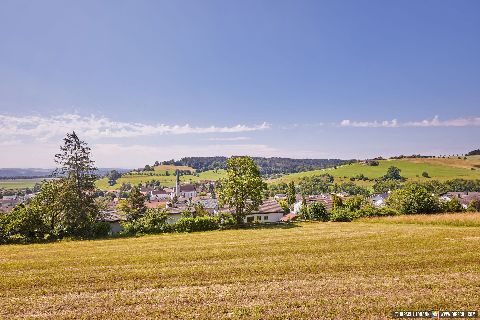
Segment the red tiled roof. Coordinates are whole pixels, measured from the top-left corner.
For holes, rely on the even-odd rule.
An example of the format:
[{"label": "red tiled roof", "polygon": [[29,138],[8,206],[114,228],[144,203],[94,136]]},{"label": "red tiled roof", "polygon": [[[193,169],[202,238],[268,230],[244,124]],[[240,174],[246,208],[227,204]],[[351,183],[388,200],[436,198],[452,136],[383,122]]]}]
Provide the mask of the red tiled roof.
[{"label": "red tiled roof", "polygon": [[252,212],[252,214],[258,213],[262,214],[273,213],[283,213],[285,212],[281,206],[279,205],[277,201],[273,200],[267,200],[263,202],[256,211]]},{"label": "red tiled roof", "polygon": [[285,222],[287,222],[295,219],[298,216],[294,213],[290,213],[286,215],[281,218],[280,221]]}]

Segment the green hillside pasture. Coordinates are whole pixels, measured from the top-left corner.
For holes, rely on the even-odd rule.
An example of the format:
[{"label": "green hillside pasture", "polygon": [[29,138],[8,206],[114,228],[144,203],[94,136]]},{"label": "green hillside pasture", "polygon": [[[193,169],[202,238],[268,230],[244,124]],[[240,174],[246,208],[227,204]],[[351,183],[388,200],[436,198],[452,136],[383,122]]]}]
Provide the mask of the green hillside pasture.
[{"label": "green hillside pasture", "polygon": [[0,189],[4,189],[13,190],[19,189],[32,188],[34,187],[36,183],[40,183],[49,179],[41,178],[35,178],[33,179],[24,179],[0,180]]},{"label": "green hillside pasture", "polygon": [[[162,186],[172,187],[175,185],[176,177],[173,172],[167,176],[166,176],[164,171],[159,172],[145,172],[138,174],[127,174],[118,179],[116,184],[113,186],[108,185],[108,179],[106,178],[101,179],[96,182],[96,186],[101,189],[106,190],[118,189],[123,183],[129,183],[135,185],[153,180],[159,181]],[[205,180],[217,180],[225,175],[225,170],[218,170],[215,172],[214,170],[209,171],[201,172],[198,177],[193,175],[184,175],[180,177],[181,183],[191,183],[200,181]]]},{"label": "green hillside pasture", "polygon": [[159,319],[390,319],[393,310],[478,310],[480,299],[478,292],[480,285],[480,228],[372,223],[306,223],[285,227],[204,232],[191,234],[172,234],[93,241],[69,241],[47,244],[0,246],[0,319],[27,318],[56,319],[62,318]]},{"label": "green hillside pasture", "polygon": [[[280,182],[299,181],[302,177],[318,175],[328,173],[335,177],[337,182],[349,181],[349,178],[361,174],[371,179],[382,177],[387,171],[388,167],[395,166],[401,169],[401,175],[411,180],[422,181],[429,179],[445,180],[457,178],[470,179],[480,179],[480,170],[474,170],[450,165],[446,162],[434,159],[428,162],[419,162],[402,159],[403,160],[389,160],[379,161],[379,166],[369,166],[356,163],[355,164],[340,166],[335,169],[331,168],[304,172],[286,175],[283,177],[269,181],[272,183]],[[431,178],[425,178],[421,176],[425,170]],[[367,185],[372,183],[359,182]]]}]

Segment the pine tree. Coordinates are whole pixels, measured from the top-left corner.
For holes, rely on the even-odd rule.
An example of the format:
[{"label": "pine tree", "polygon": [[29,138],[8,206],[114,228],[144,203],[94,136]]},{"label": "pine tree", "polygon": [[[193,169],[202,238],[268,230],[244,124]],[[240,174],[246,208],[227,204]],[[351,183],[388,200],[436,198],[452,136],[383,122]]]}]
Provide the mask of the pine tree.
[{"label": "pine tree", "polygon": [[122,202],[120,206],[120,210],[125,214],[128,221],[136,220],[144,215],[147,209],[145,204],[146,198],[140,191],[140,189],[136,186],[134,186],[129,193],[128,197],[127,197],[126,201]]},{"label": "pine tree", "polygon": [[65,235],[83,236],[90,236],[95,222],[98,215],[98,209],[94,201],[95,181],[97,177],[95,173],[96,169],[94,162],[90,157],[90,149],[85,142],[79,139],[75,132],[66,134],[68,135],[64,139],[64,145],[60,147],[60,153],[55,155],[55,162],[60,166],[56,171],[56,175],[60,178],[58,183],[61,183],[61,192],[59,197],[62,203],[62,224],[61,229]]}]

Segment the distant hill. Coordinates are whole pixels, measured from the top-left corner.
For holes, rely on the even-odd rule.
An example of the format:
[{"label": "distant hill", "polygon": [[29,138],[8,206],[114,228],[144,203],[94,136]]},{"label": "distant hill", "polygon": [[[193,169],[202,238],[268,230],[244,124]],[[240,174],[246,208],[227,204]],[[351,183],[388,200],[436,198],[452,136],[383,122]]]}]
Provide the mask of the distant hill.
[{"label": "distant hill", "polygon": [[[350,179],[362,175],[369,180],[354,180],[357,185],[368,186],[373,184],[375,179],[382,177],[387,171],[388,167],[395,166],[401,169],[401,175],[411,181],[426,181],[432,179],[443,181],[450,179],[480,179],[480,158],[476,156],[465,158],[456,157],[440,158],[410,158],[383,160],[379,160],[379,165],[375,166],[371,166],[360,163],[339,166],[335,169],[319,170],[314,170],[310,171],[285,175],[280,178],[270,180],[269,183],[280,183],[292,181],[298,182],[304,177],[309,177],[327,173],[335,178],[335,182],[340,183],[354,181]],[[430,178],[423,177],[422,172],[427,172]]]},{"label": "distant hill", "polygon": [[[274,157],[270,158],[258,157],[251,157],[260,168],[261,174],[295,173],[332,167],[338,166],[349,162],[348,160],[334,159],[298,159]],[[163,162],[164,165],[171,164],[169,165],[186,166],[191,167],[197,170],[197,172],[220,169],[226,169],[226,163],[227,157],[218,156],[214,157],[186,157],[176,161],[172,160]]]},{"label": "distant hill", "polygon": [[0,168],[0,179],[3,178],[39,178],[48,177],[52,174],[53,170],[53,169],[31,168]]},{"label": "distant hill", "polygon": [[[50,177],[53,173],[54,169],[32,168],[0,168],[0,179],[14,179],[41,178],[45,178]],[[112,170],[116,170],[121,173],[130,171],[130,169],[108,168],[98,168],[97,173],[99,176],[103,176]]]}]

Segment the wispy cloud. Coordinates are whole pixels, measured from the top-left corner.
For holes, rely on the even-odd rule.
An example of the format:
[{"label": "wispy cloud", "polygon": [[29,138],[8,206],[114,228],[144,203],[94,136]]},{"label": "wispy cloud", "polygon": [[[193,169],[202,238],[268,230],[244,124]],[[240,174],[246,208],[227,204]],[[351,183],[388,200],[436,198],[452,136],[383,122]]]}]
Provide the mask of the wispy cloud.
[{"label": "wispy cloud", "polygon": [[374,127],[372,128],[379,127],[399,127],[398,120],[394,119],[390,121],[387,120],[383,121],[363,122],[361,121],[343,120],[340,122],[340,126],[345,127]]},{"label": "wispy cloud", "polygon": [[446,120],[442,120],[437,116],[433,117],[435,118],[417,121],[412,121],[401,123],[395,119],[391,120],[377,121],[362,121],[346,120],[342,120],[339,125],[342,127],[360,127],[367,128],[390,127],[457,127],[476,126],[480,126],[480,117],[473,117],[450,119]]},{"label": "wispy cloud", "polygon": [[66,114],[62,115],[49,117],[33,116],[14,116],[0,115],[0,137],[29,137],[44,141],[48,140],[53,137],[62,136],[67,132],[76,131],[86,138],[126,138],[146,136],[161,135],[205,134],[212,133],[236,133],[257,131],[269,129],[270,125],[265,122],[261,124],[252,126],[241,124],[233,126],[216,126],[198,127],[187,124],[181,125],[151,124],[128,122],[118,122],[105,117],[99,117],[92,115],[87,117],[74,114]]},{"label": "wispy cloud", "polygon": [[242,141],[249,140],[252,138],[248,137],[241,136],[237,137],[214,137],[207,139],[210,141]]},{"label": "wispy cloud", "polygon": [[480,126],[480,117],[461,118],[446,120],[440,120],[438,116],[436,116],[432,119],[419,121],[409,122],[405,123],[405,126],[416,127],[455,127],[476,126]]}]

